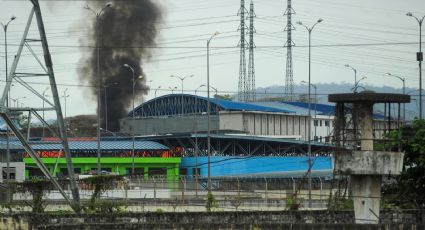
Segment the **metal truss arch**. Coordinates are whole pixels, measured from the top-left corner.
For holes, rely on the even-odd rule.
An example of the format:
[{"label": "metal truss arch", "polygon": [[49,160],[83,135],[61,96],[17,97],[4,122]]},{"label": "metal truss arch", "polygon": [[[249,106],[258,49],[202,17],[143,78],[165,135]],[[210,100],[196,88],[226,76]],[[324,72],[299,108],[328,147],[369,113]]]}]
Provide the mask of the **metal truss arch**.
[{"label": "metal truss arch", "polygon": [[[148,101],[143,103],[135,108],[135,117],[150,117],[167,116],[171,116],[191,114],[200,114],[207,113],[207,105],[208,101],[207,98],[194,95],[184,94],[173,94],[169,95],[165,95]],[[220,106],[216,99],[210,99],[211,105],[210,110],[211,114],[216,114],[225,108]],[[132,116],[132,111],[128,112],[128,116]]]}]

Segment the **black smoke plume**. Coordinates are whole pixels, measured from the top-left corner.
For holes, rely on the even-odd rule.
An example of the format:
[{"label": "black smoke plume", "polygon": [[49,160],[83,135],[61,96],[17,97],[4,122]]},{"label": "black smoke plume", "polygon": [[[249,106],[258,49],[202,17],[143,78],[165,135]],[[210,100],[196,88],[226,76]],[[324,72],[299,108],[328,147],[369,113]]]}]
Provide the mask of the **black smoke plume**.
[{"label": "black smoke plume", "polygon": [[[112,5],[104,9],[98,20],[93,14],[92,32],[90,36],[95,42],[95,46],[88,57],[82,59],[82,67],[79,74],[81,80],[94,86],[98,85],[97,66],[97,51],[96,47],[100,46],[100,62],[99,75],[102,80],[101,95],[101,127],[105,129],[105,89],[104,85],[112,85],[107,90],[107,114],[108,130],[115,131],[119,131],[119,119],[125,117],[132,104],[132,89],[133,85],[132,72],[129,68],[124,67],[125,63],[134,68],[134,77],[138,79],[140,75],[144,78],[135,80],[135,98],[139,99],[146,95],[149,88],[145,83],[147,78],[143,71],[141,64],[143,60],[149,59],[151,55],[149,47],[155,46],[155,41],[158,31],[157,27],[160,23],[162,14],[159,6],[154,3],[154,0],[118,0],[111,1]],[[106,5],[106,1],[89,1],[89,7],[97,12]],[[94,99],[97,100],[98,90],[96,86],[90,89]],[[135,106],[139,105],[141,101],[136,100]],[[83,45],[87,45],[88,41],[81,41]]]}]

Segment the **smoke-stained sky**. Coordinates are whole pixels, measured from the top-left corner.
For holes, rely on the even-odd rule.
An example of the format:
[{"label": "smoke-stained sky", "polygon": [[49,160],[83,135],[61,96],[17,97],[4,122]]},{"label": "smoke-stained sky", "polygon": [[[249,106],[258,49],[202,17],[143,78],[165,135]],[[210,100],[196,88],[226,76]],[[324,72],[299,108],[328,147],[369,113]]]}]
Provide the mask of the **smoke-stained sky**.
[{"label": "smoke-stained sky", "polygon": [[[133,97],[133,68],[134,72],[134,90],[136,97],[142,95],[146,95],[149,88],[145,83],[149,76],[146,76],[141,65],[142,61],[150,58],[151,54],[151,50],[144,47],[154,46],[158,31],[157,26],[161,20],[161,10],[152,0],[131,0],[119,1],[112,1],[110,7],[105,7],[105,2],[101,1],[90,1],[88,7],[98,12],[103,9],[97,21],[95,16],[93,17],[91,38],[95,41],[95,46],[99,47],[99,74],[97,74],[97,69],[98,53],[97,49],[93,49],[89,57],[83,57],[81,61],[83,66],[79,73],[79,79],[91,85],[99,85],[99,76],[102,82],[100,98],[101,98],[101,111],[102,123],[101,127],[105,128],[105,106],[107,106],[108,126],[108,130],[115,131],[119,131],[119,125],[118,120],[127,114],[127,110],[132,103]],[[94,100],[97,100],[98,92],[98,88],[94,87],[91,90]],[[107,105],[105,105],[105,86],[109,86],[106,91]],[[87,40],[81,40],[82,45],[87,45]],[[125,64],[129,65],[132,68],[124,67]]]},{"label": "smoke-stained sky", "polygon": [[[343,65],[349,64],[357,68],[358,77],[367,76],[361,85],[387,86],[401,89],[402,83],[399,79],[388,77],[385,73],[397,74],[406,78],[406,87],[418,89],[418,63],[416,59],[419,37],[419,26],[415,19],[406,16],[406,12],[411,11],[418,17],[425,15],[425,1],[421,0],[357,0],[299,0],[291,2],[296,13],[293,17],[296,30],[292,34],[296,45],[293,49],[294,73],[294,83],[299,85],[301,81],[308,79],[308,32],[295,22],[300,21],[310,26],[319,18],[324,18],[323,22],[316,26],[312,34],[312,83],[354,83],[354,72]],[[163,23],[159,24],[158,42],[151,50],[153,54],[149,61],[143,61],[143,70],[151,82],[147,83],[151,89],[144,98],[152,99],[155,95],[155,89],[161,86],[156,96],[171,93],[170,87],[181,89],[181,82],[176,78],[169,78],[171,74],[184,76],[193,74],[195,76],[184,81],[184,92],[191,93],[202,84],[206,84],[206,41],[216,30],[221,33],[210,43],[210,84],[218,89],[221,94],[237,92],[239,66],[239,50],[237,46],[240,34],[237,30],[239,23],[238,13],[240,1],[218,0],[211,1],[201,0],[154,0],[154,4],[161,4],[166,13],[163,17]],[[67,109],[68,116],[83,114],[96,114],[96,101],[88,98],[89,83],[82,85],[77,74],[82,66],[81,57],[92,53],[94,44],[90,32],[93,25],[93,15],[84,9],[85,1],[57,1],[44,0],[40,2],[60,95],[68,88]],[[256,87],[260,87],[259,93],[264,93],[264,89],[273,85],[283,86],[285,81],[286,50],[282,47],[286,41],[286,18],[282,15],[286,8],[286,1],[268,0],[254,0],[254,9],[257,16],[253,21],[257,32],[254,36],[256,46],[255,53]],[[0,21],[5,22],[13,15],[17,16],[16,20],[9,25],[8,36],[9,66],[17,50],[32,4],[28,1],[3,0],[0,9]],[[36,107],[42,107],[42,101],[30,95],[21,85],[15,84],[11,91],[11,97],[27,96],[19,102]],[[18,69],[22,72],[37,71],[42,73],[38,64],[28,51],[22,58]],[[0,35],[0,76],[4,76],[3,33]],[[317,92],[323,101],[327,99],[327,89],[318,87]],[[46,88],[46,84],[32,84],[40,93]],[[107,1],[87,1],[94,9],[97,2],[103,6]],[[196,92],[202,96],[206,95],[205,86]],[[55,117],[54,112],[45,112],[47,119]],[[82,50],[80,40],[84,40],[88,48]],[[54,10],[47,10],[52,1],[56,3]],[[136,97],[136,106],[143,102]],[[131,110],[131,105],[127,104],[127,112]],[[423,27],[421,36],[425,36]]]}]

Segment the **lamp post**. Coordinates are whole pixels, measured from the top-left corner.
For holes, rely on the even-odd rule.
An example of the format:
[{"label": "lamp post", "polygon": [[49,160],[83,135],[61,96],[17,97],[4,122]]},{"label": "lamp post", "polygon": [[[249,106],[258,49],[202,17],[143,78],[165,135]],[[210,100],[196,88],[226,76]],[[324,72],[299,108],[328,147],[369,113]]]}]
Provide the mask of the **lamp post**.
[{"label": "lamp post", "polygon": [[67,87],[64,91],[63,96],[59,97],[62,98],[64,98],[64,113],[65,127],[65,129],[66,127],[65,132],[69,129],[69,123],[68,126],[66,121],[67,117],[67,97],[70,97],[68,96],[70,95],[66,94],[68,90],[68,89]]},{"label": "lamp post", "polygon": [[[308,198],[309,200],[308,205],[310,209],[312,206],[312,197],[311,191],[312,187],[311,174],[312,167],[311,152],[311,87],[308,87],[308,92],[309,96],[308,101],[308,116],[310,120],[308,128],[308,155],[309,159],[308,163],[309,167],[308,172]],[[309,39],[309,69],[308,76],[309,74],[308,80],[308,84],[311,85],[311,33],[315,26],[319,23],[323,21],[323,19],[318,19],[316,23],[311,26],[310,28],[305,25],[300,21],[299,20],[298,24],[304,26],[307,31],[308,31]]]},{"label": "lamp post", "polygon": [[[45,106],[45,102],[44,98],[49,96],[46,93],[46,92],[49,88],[48,86],[43,92],[42,94],[43,98],[42,102],[43,112],[42,114],[44,122],[45,120],[45,110],[44,112]],[[42,122],[43,124],[42,132],[42,136],[44,139],[45,131],[45,124],[46,123]]]},{"label": "lamp post", "polygon": [[92,12],[96,17],[96,28],[98,32],[97,34],[96,32],[97,40],[96,46],[97,54],[97,60],[96,75],[98,79],[97,88],[97,168],[98,174],[101,174],[101,164],[100,160],[101,156],[101,132],[100,128],[101,118],[101,114],[100,116],[101,111],[100,107],[101,107],[101,96],[102,77],[100,74],[100,48],[99,43],[100,29],[99,25],[100,17],[106,8],[110,7],[113,5],[112,4],[108,2],[105,6],[98,11],[97,12],[92,9],[87,5],[84,8]]},{"label": "lamp post", "polygon": [[[15,15],[14,17],[13,15],[8,22],[4,24],[2,22],[1,24],[4,31],[4,39],[5,57],[5,71],[6,81],[7,83],[8,69],[8,57],[7,34],[7,29],[10,23],[16,19]],[[8,100],[6,97],[6,107],[8,104]],[[9,96],[8,94],[7,97]]]},{"label": "lamp post", "polygon": [[[314,84],[310,83],[310,87],[313,87],[314,89],[315,105],[314,118],[314,122],[316,122],[317,116],[317,101],[318,103],[317,94],[317,86]],[[314,133],[315,141],[318,141],[316,140],[317,136],[317,126],[318,125],[314,124]],[[301,81],[301,83],[307,84],[309,83],[305,81]]]},{"label": "lamp post", "polygon": [[19,108],[19,101],[20,99],[24,99],[27,97],[25,96],[23,97],[21,97],[13,99],[14,98],[8,97],[15,102],[15,107],[18,108]]},{"label": "lamp post", "polygon": [[419,52],[417,52],[417,60],[419,63],[419,119],[422,119],[422,68],[423,54],[421,49],[422,39],[421,40],[422,37],[421,32],[422,24],[425,18],[425,15],[420,19],[412,14],[413,13],[409,12],[405,15],[415,18],[419,25]]},{"label": "lamp post", "polygon": [[157,91],[162,87],[160,86],[158,86],[155,90],[154,96],[156,99],[157,95]]},{"label": "lamp post", "polygon": [[178,87],[169,87],[170,91],[171,89],[172,94],[174,94],[174,90],[178,89],[176,88]]},{"label": "lamp post", "polygon": [[209,62],[209,49],[210,43],[213,38],[219,34],[219,32],[215,32],[207,41],[207,144],[208,164],[208,193],[211,193],[211,156],[210,149],[211,151],[210,132],[210,91]]},{"label": "lamp post", "polygon": [[267,90],[271,88],[270,87],[266,87],[264,90],[264,97],[265,101],[267,97]]},{"label": "lamp post", "polygon": [[357,93],[357,89],[360,87],[359,84],[361,81],[367,78],[368,77],[364,76],[362,78],[357,81],[352,89],[353,93]]},{"label": "lamp post", "polygon": [[[401,77],[400,76],[389,73],[386,73],[387,76],[391,76],[397,78],[402,81],[403,85],[403,94],[405,94],[405,78]],[[403,102],[403,120],[405,120],[405,105]]]},{"label": "lamp post", "polygon": [[194,92],[195,92],[195,95],[197,95],[197,92],[200,88],[205,87],[207,86],[205,84],[201,84],[198,88],[196,88]]},{"label": "lamp post", "polygon": [[[198,179],[199,175],[198,168],[199,147],[198,146],[198,135],[197,137],[198,132],[198,128],[197,115],[199,111],[198,108],[198,98],[195,98],[195,111],[194,115],[195,131],[195,175],[196,189],[195,191],[196,195],[197,198],[198,194]],[[197,91],[201,88],[206,86],[205,84],[201,84],[198,88],[195,89],[195,95],[197,95]]]},{"label": "lamp post", "polygon": [[183,116],[184,112],[184,99],[183,95],[184,91],[184,81],[185,79],[193,77],[195,75],[190,75],[183,77],[181,77],[176,75],[172,75],[169,77],[172,77],[177,78],[181,80],[181,113]]},{"label": "lamp post", "polygon": [[135,172],[135,134],[134,130],[135,122],[135,113],[134,109],[135,109],[134,103],[135,99],[135,88],[134,90],[135,84],[135,76],[134,68],[127,64],[124,64],[124,67],[128,68],[131,70],[132,74],[132,115],[133,127],[131,128],[132,134],[132,173],[134,176]]},{"label": "lamp post", "polygon": [[[12,16],[9,21],[5,24],[2,23],[2,25],[4,32],[4,36],[5,56],[5,72],[6,82],[7,84],[8,70],[8,62],[7,43],[7,30],[9,23],[16,19],[16,17],[14,16]],[[10,179],[10,141],[9,132],[9,128],[7,125],[6,132],[6,169],[7,167],[6,180],[9,181]],[[6,103],[7,108],[9,105],[9,101],[8,96],[9,98],[9,92],[7,92]]]},{"label": "lamp post", "polygon": [[117,81],[112,83],[103,85],[104,89],[105,111],[105,129],[108,130],[108,114],[107,103],[108,105],[107,100],[107,88],[113,86],[118,85]]},{"label": "lamp post", "polygon": [[[162,87],[160,86],[158,86],[155,90],[154,94],[154,98],[156,99],[157,95],[157,91]],[[155,113],[158,114],[157,105],[157,100],[155,100],[155,109]]]},{"label": "lamp post", "polygon": [[214,96],[215,98],[218,94],[218,92],[217,88],[216,88],[212,86],[209,87],[215,91],[215,96]]},{"label": "lamp post", "polygon": [[64,108],[65,121],[67,117],[67,102],[66,98],[70,96],[70,95],[67,94],[68,89],[67,87],[64,91],[64,93],[62,97],[64,98],[64,107],[65,109]]},{"label": "lamp post", "polygon": [[348,64],[346,64],[343,66],[350,68],[354,71],[354,84],[356,84],[357,80],[357,69]]}]

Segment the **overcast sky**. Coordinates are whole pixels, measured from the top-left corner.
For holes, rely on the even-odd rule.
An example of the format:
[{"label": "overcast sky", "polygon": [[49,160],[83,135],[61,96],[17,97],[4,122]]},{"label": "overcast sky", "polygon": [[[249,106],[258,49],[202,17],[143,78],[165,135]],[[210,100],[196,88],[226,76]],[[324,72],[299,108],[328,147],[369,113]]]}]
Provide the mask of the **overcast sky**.
[{"label": "overcast sky", "polygon": [[[293,23],[296,29],[293,33],[293,40],[296,45],[293,49],[294,82],[298,84],[303,80],[308,80],[308,32],[295,23],[299,21],[311,26],[317,19],[322,18],[323,22],[316,26],[312,33],[312,82],[354,82],[354,72],[343,65],[349,64],[358,69],[358,77],[367,76],[365,83],[378,86],[382,85],[401,88],[401,81],[384,75],[388,72],[405,77],[407,87],[418,87],[418,65],[415,55],[419,48],[419,25],[413,18],[405,16],[408,11],[419,17],[425,16],[425,0],[360,0],[356,1],[344,0],[293,0],[293,7],[296,13],[293,17]],[[240,23],[237,14],[240,7],[240,0],[157,0],[164,12],[164,19],[161,25],[156,47],[152,48],[152,58],[141,63],[145,71],[151,90],[161,86],[162,90],[158,90],[157,96],[170,93],[169,88],[176,87],[181,90],[180,80],[168,77],[173,74],[182,76],[194,74],[193,78],[185,80],[184,90],[193,90],[202,84],[206,84],[206,40],[216,31],[221,32],[211,43],[210,69],[211,85],[217,88],[222,93],[236,92],[239,74],[239,33],[237,29]],[[89,1],[40,1],[60,95],[67,88],[70,95],[67,99],[67,116],[95,113],[96,102],[91,100],[86,85],[79,82],[77,73],[82,55],[87,55],[90,50],[82,50],[80,41],[91,46],[90,29],[92,25],[93,15],[82,7]],[[256,87],[265,87],[285,84],[286,49],[282,46],[286,43],[286,34],[283,30],[286,25],[286,17],[282,16],[286,8],[286,1],[278,0],[254,0],[256,17],[254,22],[257,33],[254,38],[256,46],[255,54]],[[32,4],[28,1],[9,1],[1,0],[0,20],[5,23],[13,15],[18,18],[9,25],[8,33],[9,65],[16,53]],[[15,83],[11,93],[11,98],[26,97],[19,102],[36,107],[42,107],[41,100],[34,97],[21,86]],[[41,72],[35,60],[25,50],[17,72]],[[4,76],[4,42],[2,33],[0,43],[0,76]],[[27,79],[41,93],[46,87],[41,79]],[[148,93],[147,99],[154,98],[154,90]],[[35,53],[40,53],[40,47],[34,46]],[[35,26],[29,34],[36,34]],[[250,1],[246,0],[246,7],[248,10]],[[4,80],[0,80],[0,84],[4,87]]]}]

